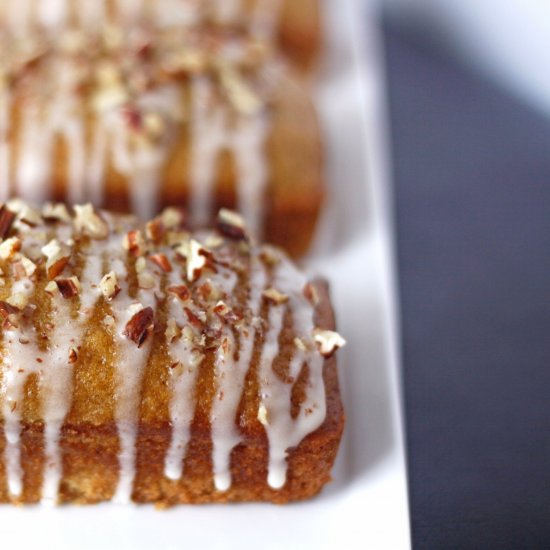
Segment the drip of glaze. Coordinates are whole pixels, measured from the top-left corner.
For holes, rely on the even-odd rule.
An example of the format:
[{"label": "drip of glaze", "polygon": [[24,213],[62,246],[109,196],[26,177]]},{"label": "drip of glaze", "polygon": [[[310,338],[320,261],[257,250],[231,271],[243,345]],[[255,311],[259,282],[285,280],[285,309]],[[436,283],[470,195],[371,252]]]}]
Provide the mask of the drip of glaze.
[{"label": "drip of glaze", "polygon": [[[170,407],[170,418],[172,425],[172,434],[170,446],[165,461],[165,476],[170,479],[177,480],[181,478],[183,470],[183,460],[190,435],[190,428],[194,413],[194,405],[191,400],[196,382],[197,370],[202,358],[193,351],[193,344],[183,337],[170,347],[170,357],[175,362],[181,363],[182,367],[181,372],[175,379],[173,383],[173,394]],[[234,272],[224,267],[216,274],[210,278],[211,284],[228,295],[232,293],[237,283],[237,277]],[[220,422],[216,420],[217,415],[212,415],[213,461],[217,455],[221,455],[221,451],[214,449],[224,446],[220,440],[225,434],[219,432]],[[190,326],[187,317],[183,314],[181,304],[175,299],[171,299],[170,314],[180,326]],[[227,361],[232,364],[220,351],[221,346],[217,353],[216,364],[216,370],[219,379],[219,368],[220,362]],[[173,274],[170,278],[172,284],[177,284],[182,280]],[[239,399],[240,393],[237,388],[231,388],[237,392],[235,399]],[[233,402],[234,396],[229,395],[229,402]],[[197,329],[192,329],[195,335]],[[218,419],[223,423],[225,419]],[[224,330],[224,335],[229,335]]]},{"label": "drip of glaze", "polygon": [[[172,426],[171,442],[165,458],[164,472],[166,477],[173,480],[178,480],[182,477],[183,465],[183,460],[190,437],[190,429],[194,413],[194,404],[191,399],[193,395],[199,366],[203,357],[194,350],[193,337],[189,340],[184,335],[168,347],[171,360],[175,363],[180,363],[182,367],[174,372],[172,383],[172,396],[170,406],[170,419]],[[178,298],[169,296],[169,318],[173,318],[180,327],[189,326],[194,336],[198,333],[190,323]],[[178,285],[182,280],[175,270],[169,276],[169,285]]]},{"label": "drip of glaze", "polygon": [[78,113],[79,107],[76,95],[67,92],[74,86],[75,68],[66,62],[58,61],[52,65],[52,72],[55,76],[54,88],[55,98],[47,110],[41,101],[30,102],[24,113],[20,155],[17,165],[16,180],[19,186],[19,194],[22,198],[43,203],[47,198],[47,188],[53,169],[53,147],[56,136],[62,137],[68,148],[68,193],[70,201],[82,201],[84,197],[83,183],[85,170],[84,137],[83,123]]},{"label": "drip of glaze", "polygon": [[[276,305],[271,307],[269,314],[269,329],[266,335],[259,370],[261,402],[267,413],[266,431],[269,443],[268,483],[274,490],[283,487],[286,481],[287,459],[288,449],[299,444],[305,436],[314,431],[322,424],[326,415],[325,388],[322,374],[324,361],[319,353],[307,353],[296,348],[290,362],[288,377],[293,380],[297,380],[306,361],[309,369],[309,380],[305,399],[296,418],[291,417],[291,402],[292,384],[282,381],[273,369],[273,363],[279,352],[279,336],[283,327],[286,305]],[[303,275],[285,259],[276,269],[273,286],[290,297],[288,305],[292,314],[295,334],[311,349],[315,349],[315,344],[312,340],[314,325],[314,310],[301,292],[306,282]]]},{"label": "drip of glaze", "polygon": [[252,233],[261,238],[260,223],[263,214],[261,206],[264,201],[264,194],[267,181],[267,171],[265,155],[265,142],[268,126],[268,118],[265,112],[239,117],[233,129],[229,126],[227,109],[221,105],[213,106],[213,84],[208,78],[196,77],[192,83],[193,99],[192,112],[193,142],[191,146],[192,155],[191,178],[192,193],[190,210],[194,223],[202,227],[210,221],[213,211],[212,198],[216,175],[217,161],[221,152],[225,150],[232,152],[236,161],[237,173],[236,179],[239,183],[237,189],[239,206]]},{"label": "drip of glaze", "polygon": [[144,308],[151,307],[155,310],[156,304],[155,294],[153,290],[145,292],[139,291],[135,301],[130,297],[128,291],[127,273],[124,261],[121,254],[120,237],[111,240],[108,255],[111,260],[106,272],[114,271],[117,276],[121,290],[120,294],[112,304],[112,313],[115,320],[115,338],[117,346],[116,369],[116,400],[115,417],[120,441],[119,462],[119,478],[116,490],[112,500],[116,503],[125,504],[130,503],[135,473],[136,444],[139,415],[139,400],[142,380],[151,350],[152,337],[147,338],[146,342],[139,348],[123,334],[126,325],[132,316],[129,309],[132,304],[138,302],[142,304]]},{"label": "drip of glaze", "polygon": [[[15,498],[21,497],[23,488],[22,481],[21,454],[20,444],[21,428],[21,404],[24,394],[24,386],[29,375],[39,372],[39,368],[44,359],[36,344],[36,335],[33,327],[27,326],[21,326],[17,328],[10,328],[4,331],[3,335],[5,346],[3,387],[4,401],[3,407],[4,427],[6,439],[5,458],[8,489],[11,496]],[[15,282],[12,288],[13,293],[20,293],[28,297],[32,296],[34,292],[34,284],[28,279]]]},{"label": "drip of glaze", "polygon": [[[81,342],[86,324],[98,297],[97,289],[93,287],[101,277],[101,259],[89,247],[83,251],[86,262],[80,277],[81,297],[78,317],[74,317],[71,310],[71,302],[65,299],[58,293],[52,299],[52,311],[53,327],[47,367],[43,372],[41,378],[45,427],[45,464],[43,476],[42,502],[46,504],[56,504],[62,473],[62,462],[59,449],[59,439],[63,423],[71,405],[73,366],[69,361],[70,348],[77,349]],[[71,236],[69,232],[61,230],[57,237],[64,242]]]},{"label": "drip of glaze", "polygon": [[[239,332],[239,358],[235,363],[232,359],[235,342],[231,332],[226,330],[223,337],[227,338],[230,350],[225,357],[219,351],[215,362],[216,378],[217,385],[215,398],[212,406],[211,417],[213,452],[212,460],[214,473],[214,482],[217,490],[226,491],[231,485],[230,458],[232,449],[242,440],[235,424],[236,414],[244,387],[244,381],[251,362],[256,331],[253,325]],[[248,308],[254,318],[259,315],[262,299],[262,293],[265,287],[266,275],[262,262],[254,256],[251,261]]]}]

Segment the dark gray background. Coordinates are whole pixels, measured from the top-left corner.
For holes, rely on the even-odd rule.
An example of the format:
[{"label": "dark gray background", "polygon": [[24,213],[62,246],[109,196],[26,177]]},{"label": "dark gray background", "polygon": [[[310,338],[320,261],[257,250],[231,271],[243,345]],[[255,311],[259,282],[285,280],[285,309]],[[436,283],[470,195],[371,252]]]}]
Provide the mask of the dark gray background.
[{"label": "dark gray background", "polygon": [[416,548],[442,549],[459,548],[550,548],[550,121],[465,69],[425,39],[386,23],[385,35],[396,187],[396,211],[403,321],[403,347],[413,540]]}]

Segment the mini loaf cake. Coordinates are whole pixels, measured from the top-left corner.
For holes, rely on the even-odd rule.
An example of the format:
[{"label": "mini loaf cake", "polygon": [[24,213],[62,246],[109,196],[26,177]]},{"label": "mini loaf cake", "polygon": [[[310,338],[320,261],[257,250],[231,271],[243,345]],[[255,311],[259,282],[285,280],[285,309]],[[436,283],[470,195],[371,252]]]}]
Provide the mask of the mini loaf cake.
[{"label": "mini loaf cake", "polygon": [[319,0],[1,0],[0,5],[0,26],[19,36],[32,34],[38,28],[54,33],[70,25],[94,30],[103,26],[116,24],[128,27],[140,26],[144,24],[165,27],[177,25],[187,28],[201,29],[207,26],[235,31],[279,48],[300,67],[306,68],[310,67],[320,49],[321,31]]},{"label": "mini loaf cake", "polygon": [[245,217],[252,233],[282,247],[296,257],[305,252],[311,239],[324,194],[320,137],[313,105],[299,78],[261,42],[234,35],[189,30],[183,26],[126,28],[109,26],[97,32],[68,28],[53,37],[43,31],[21,38],[8,33],[0,34],[0,202],[14,196],[39,203],[49,200],[71,203],[93,202],[94,206],[138,214],[142,219],[150,219],[165,205],[185,205],[195,226],[210,224],[221,206],[238,210]]},{"label": "mini loaf cake", "polygon": [[189,233],[181,210],[168,209],[147,224],[137,224],[133,217],[93,210],[92,205],[76,206],[70,212],[63,204],[48,205],[39,211],[18,200],[0,207],[0,320],[2,324],[0,376],[0,502],[151,502],[162,506],[183,503],[240,501],[268,501],[280,503],[312,497],[328,482],[344,424],[334,353],[345,342],[337,333],[325,283],[309,282],[277,248],[253,244],[239,215],[221,210],[216,229]]}]

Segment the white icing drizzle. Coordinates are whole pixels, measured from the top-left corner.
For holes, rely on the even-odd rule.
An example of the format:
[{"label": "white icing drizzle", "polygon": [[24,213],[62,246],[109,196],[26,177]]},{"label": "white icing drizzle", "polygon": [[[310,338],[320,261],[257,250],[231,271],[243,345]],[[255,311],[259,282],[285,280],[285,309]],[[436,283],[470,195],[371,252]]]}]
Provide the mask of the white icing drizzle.
[{"label": "white icing drizzle", "polygon": [[[190,437],[190,429],[194,413],[194,403],[189,397],[193,395],[199,366],[202,360],[202,356],[194,350],[193,338],[187,338],[183,334],[180,339],[169,346],[169,351],[172,361],[179,362],[181,366],[174,374],[172,389],[172,397],[170,405],[170,418],[172,426],[171,442],[165,458],[165,466],[164,471],[167,478],[178,481],[182,476],[183,460]],[[189,326],[193,336],[197,335],[196,329],[191,326],[178,298],[169,296],[169,315],[180,327]],[[169,280],[169,284],[177,285],[182,281],[173,271]]]},{"label": "white icing drizzle", "polygon": [[[245,330],[241,330],[239,336],[239,358],[236,362],[232,360],[235,343],[233,335],[230,330],[225,330],[222,338],[227,338],[230,352],[223,354],[219,348],[215,364],[217,387],[211,413],[211,423],[212,429],[214,482],[217,489],[221,491],[227,490],[231,485],[230,459],[231,451],[242,439],[236,427],[236,415],[244,385],[244,381],[251,362],[256,332],[254,326],[248,326]],[[254,318],[259,315],[262,299],[262,293],[265,287],[266,275],[264,265],[254,256],[251,261],[248,308]]]},{"label": "white icing drizzle", "polygon": [[[5,458],[8,489],[11,496],[15,498],[20,497],[22,493],[22,476],[20,443],[21,429],[21,405],[24,387],[28,376],[39,371],[40,364],[37,360],[43,361],[43,355],[38,349],[34,332],[34,328],[24,325],[17,328],[10,328],[4,331],[5,350],[3,360],[4,365],[3,386],[2,390],[4,397],[3,407],[4,427],[6,439]],[[28,280],[21,280],[13,284],[13,292],[19,292],[28,297],[32,296],[34,289],[34,284]]]},{"label": "white icing drizzle", "polygon": [[[194,406],[190,398],[193,394],[196,380],[197,370],[202,358],[193,349],[192,343],[184,336],[171,346],[170,355],[173,360],[181,363],[183,368],[181,373],[176,377],[173,389],[170,411],[170,417],[172,425],[172,434],[171,443],[165,461],[165,474],[169,479],[178,480],[182,475],[183,460],[190,435],[190,428],[194,413]],[[218,481],[225,473],[216,474],[217,469],[216,465],[223,462],[223,458],[215,459],[223,455],[222,447],[228,447],[221,440],[227,433],[233,434],[234,428],[225,434],[222,433],[223,427],[233,423],[219,416],[222,410],[217,410],[211,416],[212,428],[214,475],[216,486],[218,486]],[[223,267],[218,273],[209,278],[210,284],[219,289],[229,296],[232,292],[237,282],[237,274]],[[220,346],[216,355],[215,367],[217,380],[219,384],[218,393],[223,392],[222,386],[225,382],[225,372],[234,377],[231,373],[233,364],[230,353],[222,353]],[[179,325],[190,326],[177,299],[171,299],[170,313]],[[231,404],[237,399],[236,408],[240,394],[237,387],[230,387],[229,391],[235,391],[235,395],[231,394],[225,403]],[[230,331],[223,329],[222,341],[224,336],[234,342]],[[171,277],[172,284],[177,284],[177,278]],[[240,370],[247,369],[249,363],[245,363]],[[226,363],[228,368],[223,369]],[[236,438],[229,435],[232,440]],[[192,329],[196,335],[196,329]]]},{"label": "white icing drizzle", "polygon": [[[41,375],[41,385],[43,389],[43,412],[45,424],[45,450],[46,460],[44,470],[42,493],[42,502],[48,504],[56,504],[62,473],[62,464],[59,449],[59,439],[63,423],[71,405],[73,366],[69,361],[70,348],[77,350],[82,340],[86,324],[90,317],[98,297],[97,282],[101,277],[101,258],[89,245],[82,252],[85,262],[79,281],[81,286],[80,305],[76,319],[71,312],[71,302],[58,293],[52,297],[52,314],[53,326],[47,367]],[[57,235],[59,239],[66,242],[71,236],[70,228],[63,226]]]},{"label": "white icing drizzle", "polygon": [[115,271],[121,290],[120,294],[112,304],[112,313],[115,320],[115,338],[117,346],[117,356],[115,362],[117,382],[115,416],[120,441],[119,462],[120,470],[118,484],[112,501],[123,504],[130,503],[135,475],[136,442],[139,414],[139,403],[142,380],[151,350],[152,337],[147,338],[146,342],[139,348],[122,333],[133,315],[130,309],[131,304],[140,303],[144,308],[152,307],[155,312],[156,306],[155,290],[143,291],[139,291],[135,300],[131,298],[128,291],[127,273],[119,235],[111,239],[106,253],[110,260],[106,272]]},{"label": "white icing drizzle", "polygon": [[233,153],[237,170],[237,180],[238,208],[245,218],[252,234],[260,237],[265,187],[267,182],[267,169],[265,155],[265,142],[269,125],[268,115],[263,111],[245,116],[239,115],[233,127],[229,123],[227,109],[222,105],[217,105],[213,99],[214,89],[212,82],[204,77],[196,77],[192,84],[192,121],[193,131],[191,179],[192,192],[190,212],[194,223],[200,226],[207,224],[211,219],[213,211],[212,202],[213,190],[216,180],[217,161],[222,151],[226,150]]},{"label": "white icing drizzle", "polygon": [[[326,415],[325,391],[322,373],[324,361],[320,354],[308,352],[296,348],[290,362],[288,377],[296,382],[303,366],[307,362],[309,369],[308,385],[306,397],[295,420],[291,415],[291,395],[293,384],[282,380],[273,370],[273,363],[279,352],[279,338],[283,325],[286,305],[273,305],[269,313],[269,329],[266,335],[259,370],[259,377],[261,388],[261,403],[265,408],[267,415],[266,431],[269,442],[268,484],[275,489],[283,487],[286,481],[287,461],[286,461],[288,449],[299,444],[305,436],[314,431],[322,424]],[[314,326],[313,309],[302,293],[306,281],[303,275],[287,261],[283,261],[276,269],[273,286],[290,297],[289,306],[293,318],[294,330],[303,341],[314,349],[315,345],[312,339]]]}]

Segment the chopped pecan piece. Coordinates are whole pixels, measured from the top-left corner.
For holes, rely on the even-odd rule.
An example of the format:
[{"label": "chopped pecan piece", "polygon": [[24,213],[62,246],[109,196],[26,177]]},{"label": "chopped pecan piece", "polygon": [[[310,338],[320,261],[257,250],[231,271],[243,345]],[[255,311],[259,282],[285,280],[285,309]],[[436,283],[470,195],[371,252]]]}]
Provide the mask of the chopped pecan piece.
[{"label": "chopped pecan piece", "polygon": [[166,207],[160,215],[161,221],[166,229],[179,229],[184,228],[186,219],[186,213],[184,209],[175,207]]},{"label": "chopped pecan piece", "polygon": [[192,325],[197,328],[202,330],[204,328],[204,324],[197,314],[196,314],[188,307],[184,307],[185,312],[191,325]]},{"label": "chopped pecan piece", "polygon": [[87,235],[93,239],[103,239],[107,237],[109,233],[109,228],[106,222],[96,212],[91,204],[87,204],[83,205],[74,205],[75,214],[74,225],[76,230],[81,233]]},{"label": "chopped pecan piece", "polygon": [[78,295],[81,289],[80,283],[77,277],[73,276],[73,277],[62,279],[58,279],[55,281],[60,292],[64,299],[68,299]]},{"label": "chopped pecan piece", "polygon": [[71,347],[69,351],[69,355],[68,360],[69,364],[73,364],[77,361],[78,357],[78,353],[76,349],[72,347]]},{"label": "chopped pecan piece", "polygon": [[0,244],[0,259],[7,260],[13,257],[21,248],[21,242],[19,238],[15,237],[12,237],[7,239]]},{"label": "chopped pecan piece", "polygon": [[152,273],[146,270],[141,270],[143,271],[138,272],[137,276],[138,286],[141,289],[151,289],[155,287],[155,278]]},{"label": "chopped pecan piece", "polygon": [[267,426],[269,425],[268,418],[268,413],[266,408],[264,404],[260,403],[257,416],[258,419],[262,425]]},{"label": "chopped pecan piece", "polygon": [[341,348],[346,344],[346,340],[340,336],[337,332],[319,329],[315,329],[313,333],[315,342],[317,343],[321,354],[325,357],[331,357],[337,349]]},{"label": "chopped pecan piece", "polygon": [[185,301],[189,300],[191,296],[189,289],[186,285],[179,285],[177,286],[172,286],[167,288],[168,292],[176,295],[180,300]]},{"label": "chopped pecan piece", "polygon": [[213,309],[214,313],[224,320],[229,323],[234,323],[240,320],[242,317],[231,308],[223,301],[218,301],[218,302]]},{"label": "chopped pecan piece", "polygon": [[125,336],[137,344],[138,348],[143,344],[154,327],[154,313],[152,307],[148,307],[137,311],[127,323],[123,333]]},{"label": "chopped pecan piece", "polygon": [[281,305],[289,301],[289,296],[280,292],[274,288],[270,288],[264,291],[263,291],[262,295],[267,301],[276,305]]},{"label": "chopped pecan piece", "polygon": [[7,207],[4,203],[0,208],[0,239],[4,239],[8,234],[14,221],[16,217],[16,214],[7,208]]},{"label": "chopped pecan piece", "polygon": [[170,262],[165,254],[156,254],[151,256],[150,255],[150,260],[156,264],[158,266],[166,273],[171,272],[172,270],[172,266]]},{"label": "chopped pecan piece", "polygon": [[206,254],[207,252],[200,243],[193,239],[190,239],[187,257],[187,279],[192,282],[199,278],[203,269],[206,264]]},{"label": "chopped pecan piece", "polygon": [[118,283],[117,275],[113,270],[102,278],[99,285],[101,291],[103,295],[107,301],[111,301],[117,296],[121,289]]},{"label": "chopped pecan piece", "polygon": [[21,310],[17,307],[5,301],[0,301],[0,320],[1,318],[3,328],[9,328],[17,325],[17,321],[16,319]]},{"label": "chopped pecan piece", "polygon": [[125,235],[123,242],[124,249],[128,251],[132,256],[138,257],[143,255],[145,251],[145,242],[143,238],[142,234],[140,230],[132,230]]},{"label": "chopped pecan piece", "polygon": [[34,209],[25,202],[19,199],[12,199],[7,203],[7,207],[14,213],[16,214],[16,219],[13,226],[18,229],[24,228],[25,226],[30,227],[35,227],[41,224],[43,220],[39,212]]},{"label": "chopped pecan piece", "polygon": [[166,228],[161,218],[157,217],[147,223],[145,229],[146,233],[146,237],[155,244],[157,245],[161,243],[166,233]]},{"label": "chopped pecan piece", "polygon": [[55,222],[60,221],[69,223],[71,221],[71,217],[67,208],[64,204],[60,203],[47,203],[44,207],[42,211],[42,215],[45,220]]},{"label": "chopped pecan piece", "polygon": [[303,294],[313,306],[317,306],[318,305],[320,300],[318,292],[315,286],[311,283],[307,283],[304,288],[303,290]]},{"label": "chopped pecan piece", "polygon": [[46,268],[48,279],[51,280],[60,275],[70,260],[70,253],[67,247],[55,239],[53,239],[46,245],[42,247],[42,253],[47,257]]},{"label": "chopped pecan piece", "polygon": [[181,336],[182,332],[175,319],[169,319],[167,323],[167,327],[165,333],[166,339],[168,343],[172,343]]},{"label": "chopped pecan piece", "polygon": [[244,219],[238,214],[227,209],[221,209],[218,214],[217,221],[217,227],[220,232],[227,237],[237,240],[244,240],[248,239],[248,236]]}]

